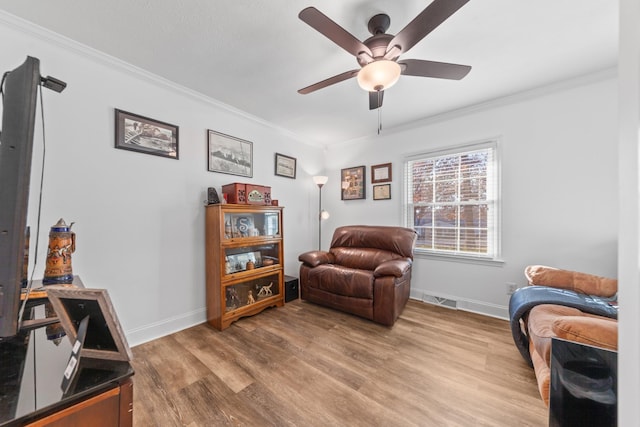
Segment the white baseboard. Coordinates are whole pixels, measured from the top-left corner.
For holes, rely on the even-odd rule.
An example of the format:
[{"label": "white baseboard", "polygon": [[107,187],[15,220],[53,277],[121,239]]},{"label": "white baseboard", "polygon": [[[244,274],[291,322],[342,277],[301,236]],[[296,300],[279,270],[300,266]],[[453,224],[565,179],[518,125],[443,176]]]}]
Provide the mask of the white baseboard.
[{"label": "white baseboard", "polygon": [[[179,331],[206,322],[206,308],[197,310],[169,318],[131,330],[125,331],[126,338],[130,346],[132,347]],[[412,289],[409,298],[427,303],[431,303],[428,297],[433,297],[446,300],[448,304],[443,304],[443,306],[476,313],[492,317],[508,320],[508,307],[439,293],[418,289]],[[451,307],[449,303],[455,301],[455,307]]]},{"label": "white baseboard", "polygon": [[206,308],[201,309],[179,315],[131,330],[125,332],[128,344],[132,347],[179,331],[202,323],[206,321]]},{"label": "white baseboard", "polygon": [[[431,303],[434,298],[446,301],[446,304],[441,304],[447,308],[453,308],[476,313],[505,320],[509,320],[508,307],[480,301],[430,291],[421,289],[411,289],[410,298],[427,303]],[[452,307],[452,302],[455,302],[455,307]]]}]

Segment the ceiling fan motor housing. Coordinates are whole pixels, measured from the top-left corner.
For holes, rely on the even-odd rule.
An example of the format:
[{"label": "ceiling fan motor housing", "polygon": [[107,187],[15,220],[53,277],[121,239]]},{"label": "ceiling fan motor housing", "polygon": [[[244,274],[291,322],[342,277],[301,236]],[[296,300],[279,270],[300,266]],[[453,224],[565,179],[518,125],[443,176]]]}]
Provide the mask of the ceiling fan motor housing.
[{"label": "ceiling fan motor housing", "polygon": [[[388,45],[394,36],[390,34],[378,34],[369,38],[362,43],[371,50],[374,59],[381,59],[386,53]],[[365,66],[369,61],[365,58],[360,57],[362,56],[356,56],[357,60],[360,66]]]}]

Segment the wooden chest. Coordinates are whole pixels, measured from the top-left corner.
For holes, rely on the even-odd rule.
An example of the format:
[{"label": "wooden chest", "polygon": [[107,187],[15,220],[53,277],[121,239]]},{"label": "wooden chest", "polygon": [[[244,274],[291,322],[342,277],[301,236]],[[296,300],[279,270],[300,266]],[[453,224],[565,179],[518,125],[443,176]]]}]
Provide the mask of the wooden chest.
[{"label": "wooden chest", "polygon": [[228,203],[235,204],[269,205],[271,205],[271,187],[252,184],[236,183],[233,183],[222,186],[222,191],[225,196]]}]

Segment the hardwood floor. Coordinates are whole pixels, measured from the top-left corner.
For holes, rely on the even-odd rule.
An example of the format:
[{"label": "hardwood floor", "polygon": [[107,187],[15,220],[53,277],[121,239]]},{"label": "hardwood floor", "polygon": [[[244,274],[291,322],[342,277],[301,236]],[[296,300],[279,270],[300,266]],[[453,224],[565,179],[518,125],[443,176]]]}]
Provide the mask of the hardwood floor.
[{"label": "hardwood floor", "polygon": [[202,324],[133,348],[134,358],[134,426],[525,426],[547,426],[547,411],[538,393],[533,371],[522,359],[511,338],[508,322],[475,314],[438,307],[411,300],[392,329],[360,318],[297,300],[280,308],[267,310],[255,316],[242,319],[221,332]]}]

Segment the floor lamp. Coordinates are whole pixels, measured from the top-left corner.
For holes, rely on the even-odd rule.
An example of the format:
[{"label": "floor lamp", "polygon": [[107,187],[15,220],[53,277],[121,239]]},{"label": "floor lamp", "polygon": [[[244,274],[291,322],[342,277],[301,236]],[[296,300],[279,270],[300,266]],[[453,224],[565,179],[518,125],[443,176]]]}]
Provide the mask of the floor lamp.
[{"label": "floor lamp", "polygon": [[321,223],[323,219],[329,218],[329,213],[322,209],[322,188],[328,180],[328,176],[314,176],[313,179],[314,183],[318,186],[319,190],[319,207],[318,220],[319,224],[318,226],[319,230],[318,232],[319,236],[318,245],[318,250],[321,250]]}]

